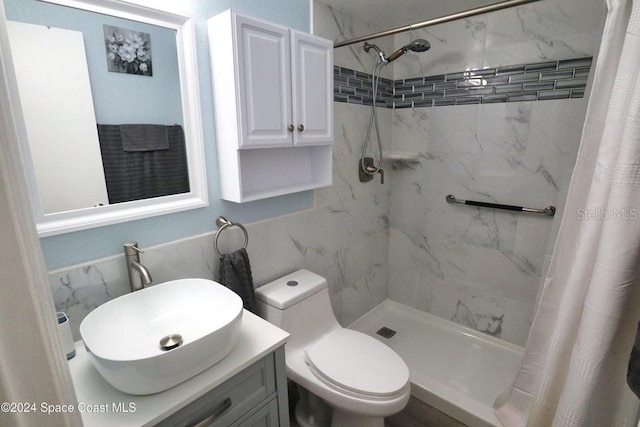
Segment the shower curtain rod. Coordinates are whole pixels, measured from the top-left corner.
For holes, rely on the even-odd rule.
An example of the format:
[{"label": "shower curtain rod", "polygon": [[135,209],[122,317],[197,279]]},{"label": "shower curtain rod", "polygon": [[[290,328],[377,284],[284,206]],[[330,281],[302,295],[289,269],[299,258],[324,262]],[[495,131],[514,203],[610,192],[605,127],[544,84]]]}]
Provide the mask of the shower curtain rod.
[{"label": "shower curtain rod", "polygon": [[334,44],[334,48],[337,48],[369,40],[399,33],[414,30],[473,16],[490,12],[540,1],[541,0],[509,0],[460,12],[420,22],[413,24],[400,27],[340,42]]}]

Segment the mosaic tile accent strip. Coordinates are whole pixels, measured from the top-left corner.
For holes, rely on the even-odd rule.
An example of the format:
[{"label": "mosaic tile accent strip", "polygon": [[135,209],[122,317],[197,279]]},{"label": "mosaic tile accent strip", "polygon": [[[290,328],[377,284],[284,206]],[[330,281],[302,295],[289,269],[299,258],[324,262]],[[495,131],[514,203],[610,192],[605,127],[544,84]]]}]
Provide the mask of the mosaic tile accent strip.
[{"label": "mosaic tile accent strip", "polygon": [[[339,66],[334,66],[334,101],[368,105],[372,105],[373,101],[372,80],[372,75]],[[388,108],[393,108],[394,99],[394,83],[391,79],[380,78],[376,100],[376,105]]]},{"label": "mosaic tile accent strip", "polygon": [[[583,97],[592,60],[591,56],[583,58],[508,66],[397,80],[380,79],[378,93],[376,100],[377,105],[388,108],[411,108],[508,102],[566,99]],[[334,66],[334,101],[370,105],[374,102],[371,86],[372,75],[345,68]]]}]

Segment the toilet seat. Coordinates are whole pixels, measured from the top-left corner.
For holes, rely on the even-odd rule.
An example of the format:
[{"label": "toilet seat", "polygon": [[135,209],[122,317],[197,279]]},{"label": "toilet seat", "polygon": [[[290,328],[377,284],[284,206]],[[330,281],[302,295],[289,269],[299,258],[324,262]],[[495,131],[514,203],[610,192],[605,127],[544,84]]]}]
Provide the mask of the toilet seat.
[{"label": "toilet seat", "polygon": [[305,361],[316,378],[328,386],[352,396],[377,400],[392,397],[404,391],[409,381],[409,371],[403,360],[389,347],[373,338],[360,332],[341,328],[329,333],[305,350]]}]

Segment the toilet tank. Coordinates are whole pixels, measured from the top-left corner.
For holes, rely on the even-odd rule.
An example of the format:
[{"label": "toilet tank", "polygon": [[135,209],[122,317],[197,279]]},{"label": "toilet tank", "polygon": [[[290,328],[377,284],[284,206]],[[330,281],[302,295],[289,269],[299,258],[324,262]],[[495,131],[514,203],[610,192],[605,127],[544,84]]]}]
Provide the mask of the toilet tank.
[{"label": "toilet tank", "polygon": [[327,280],[320,276],[307,270],[301,269],[257,288],[255,292],[256,298],[272,307],[282,310],[286,309],[317,293],[321,290],[328,287]]},{"label": "toilet tank", "polygon": [[335,317],[331,304],[328,292],[326,279],[305,269],[299,270],[259,287],[255,291],[259,313],[266,320],[290,333],[289,345],[296,345],[312,342],[335,328],[340,327]]}]

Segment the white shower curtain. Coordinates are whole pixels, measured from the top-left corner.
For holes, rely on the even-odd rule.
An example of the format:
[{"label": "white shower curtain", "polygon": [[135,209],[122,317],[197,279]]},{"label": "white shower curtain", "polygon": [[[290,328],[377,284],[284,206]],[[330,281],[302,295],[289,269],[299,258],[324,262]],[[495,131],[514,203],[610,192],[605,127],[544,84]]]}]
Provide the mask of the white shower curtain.
[{"label": "white shower curtain", "polygon": [[524,360],[506,403],[495,412],[504,426],[592,426],[596,427],[635,426],[638,400],[626,385],[626,371],[640,310],[640,0],[607,0],[608,13],[601,47],[595,67],[594,80],[579,152],[552,261],[526,347]]}]

